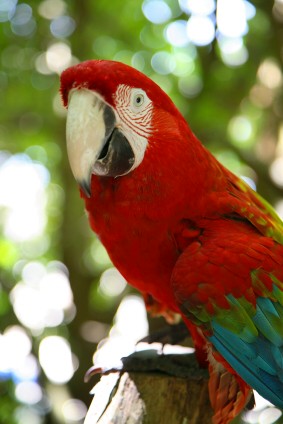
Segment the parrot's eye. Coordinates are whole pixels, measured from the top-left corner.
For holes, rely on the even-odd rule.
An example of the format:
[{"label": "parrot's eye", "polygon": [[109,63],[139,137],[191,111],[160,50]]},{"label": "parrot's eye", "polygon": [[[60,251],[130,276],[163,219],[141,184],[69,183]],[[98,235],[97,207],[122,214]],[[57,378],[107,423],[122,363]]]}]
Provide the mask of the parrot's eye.
[{"label": "parrot's eye", "polygon": [[132,112],[136,114],[136,113],[139,114],[146,110],[148,106],[151,102],[147,95],[145,91],[140,88],[132,88],[130,92],[129,101],[129,105]]},{"label": "parrot's eye", "polygon": [[142,106],[142,105],[144,102],[144,98],[143,94],[136,94],[133,99],[133,102],[134,106],[138,107]]}]

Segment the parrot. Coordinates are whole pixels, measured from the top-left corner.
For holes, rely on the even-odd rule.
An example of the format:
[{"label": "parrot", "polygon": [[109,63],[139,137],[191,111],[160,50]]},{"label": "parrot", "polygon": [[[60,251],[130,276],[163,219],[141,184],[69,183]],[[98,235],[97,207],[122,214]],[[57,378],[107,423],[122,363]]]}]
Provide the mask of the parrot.
[{"label": "parrot", "polygon": [[67,107],[66,132],[67,153],[71,169],[80,190],[92,229],[105,247],[111,260],[130,285],[142,293],[149,311],[164,316],[170,323],[177,314],[181,317],[191,334],[199,363],[209,369],[208,391],[214,414],[212,419],[214,424],[227,424],[249,404],[254,390],[277,407],[283,408],[283,223],[270,204],[241,179],[222,165],[197,138],[169,96],[151,79],[138,70],[121,62],[106,60],[87,60],[62,71],[60,90],[64,106]]}]

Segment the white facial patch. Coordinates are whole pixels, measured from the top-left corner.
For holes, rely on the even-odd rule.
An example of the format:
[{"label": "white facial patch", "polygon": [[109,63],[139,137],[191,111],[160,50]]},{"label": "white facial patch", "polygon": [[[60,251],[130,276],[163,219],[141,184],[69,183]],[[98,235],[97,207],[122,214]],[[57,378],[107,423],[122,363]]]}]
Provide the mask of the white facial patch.
[{"label": "white facial patch", "polygon": [[130,144],[135,156],[135,162],[132,168],[132,170],[138,166],[142,162],[148,142],[148,138],[152,133],[152,116],[153,106],[152,102],[148,97],[145,91],[139,88],[132,88],[124,84],[120,84],[115,92],[114,99],[116,111],[120,119],[118,125]]}]

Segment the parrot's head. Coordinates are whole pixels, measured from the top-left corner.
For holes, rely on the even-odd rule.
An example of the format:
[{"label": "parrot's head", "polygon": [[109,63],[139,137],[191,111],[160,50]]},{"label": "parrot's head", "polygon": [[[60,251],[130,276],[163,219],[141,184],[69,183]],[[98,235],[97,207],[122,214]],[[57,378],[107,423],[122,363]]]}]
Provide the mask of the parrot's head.
[{"label": "parrot's head", "polygon": [[119,62],[102,60],[90,60],[69,68],[62,73],[61,80],[61,92],[64,104],[68,108],[66,133],[67,139],[67,149],[70,163],[73,174],[87,196],[91,195],[90,183],[93,174],[102,177],[120,177],[128,174],[141,165],[150,147],[166,127],[167,131],[165,138],[176,138],[176,133],[186,131],[180,125],[188,128],[182,116],[170,99],[157,84],[136,69]]}]

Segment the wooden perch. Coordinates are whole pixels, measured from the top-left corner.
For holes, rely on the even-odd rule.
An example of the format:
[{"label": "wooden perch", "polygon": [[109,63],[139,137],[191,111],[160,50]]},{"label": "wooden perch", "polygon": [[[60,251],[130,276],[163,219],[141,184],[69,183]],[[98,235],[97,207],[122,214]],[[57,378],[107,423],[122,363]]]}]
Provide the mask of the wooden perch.
[{"label": "wooden perch", "polygon": [[195,367],[190,376],[178,377],[158,372],[115,372],[102,376],[100,381],[93,390],[94,397],[85,420],[85,424],[207,424],[211,424],[212,411],[209,399],[207,385],[207,377],[203,371]]}]

